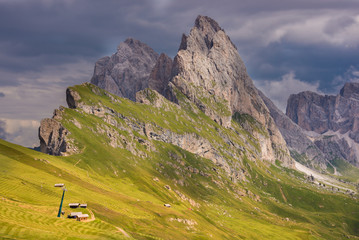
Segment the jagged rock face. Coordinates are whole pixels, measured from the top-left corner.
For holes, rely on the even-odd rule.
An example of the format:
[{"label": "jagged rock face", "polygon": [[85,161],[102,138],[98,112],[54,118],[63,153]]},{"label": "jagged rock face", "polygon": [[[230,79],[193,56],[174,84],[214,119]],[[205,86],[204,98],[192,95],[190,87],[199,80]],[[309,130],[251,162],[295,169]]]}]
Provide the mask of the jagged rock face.
[{"label": "jagged rock face", "polygon": [[69,107],[69,108],[73,108],[73,109],[78,107],[78,103],[81,98],[79,94],[75,91],[71,90],[73,89],[67,88],[66,91],[66,101]]},{"label": "jagged rock face", "polygon": [[135,95],[137,91],[145,89],[149,86],[148,80],[151,72],[156,63],[159,56],[154,50],[145,44],[135,39],[129,38],[118,46],[117,52],[110,57],[106,57],[102,58],[96,62],[93,76],[91,82],[99,87],[119,96],[135,100]]},{"label": "jagged rock face", "polygon": [[47,118],[42,120],[40,125],[39,132],[40,144],[40,148],[41,152],[47,153],[53,155],[59,155],[60,152],[65,152],[66,146],[66,144],[63,137],[68,134],[67,133],[67,132],[58,121],[51,119]]},{"label": "jagged rock face", "polygon": [[289,97],[286,111],[286,115],[296,123],[303,128],[308,131],[314,131],[318,133],[323,133],[329,130],[330,126],[329,118],[333,107],[335,103],[335,96],[323,96],[313,92],[306,91],[298,94],[294,94]]},{"label": "jagged rock face", "polygon": [[276,157],[272,147],[272,143],[287,152],[284,140],[275,125],[269,114],[268,110],[259,95],[250,77],[248,76],[245,65],[240,57],[236,48],[224,31],[213,19],[205,16],[200,16],[195,20],[195,25],[191,30],[189,36],[183,35],[179,50],[174,60],[171,82],[206,114],[221,125],[230,128],[232,115],[237,112],[251,115],[267,129],[270,134],[270,139],[261,141],[262,152],[264,158],[274,160]]},{"label": "jagged rock face", "polygon": [[[163,53],[160,57],[146,45],[134,39],[129,39],[119,45],[118,50],[114,55],[100,59],[96,64],[94,74],[91,82],[104,89],[119,96],[146,103],[152,93],[148,91],[142,92],[136,97],[136,93],[148,87],[152,88],[173,102],[178,103],[176,97],[185,95],[187,100],[194,104],[209,117],[224,127],[231,128],[232,115],[236,113],[251,115],[258,123],[263,130],[246,128],[260,144],[261,159],[273,162],[278,159],[287,166],[291,166],[292,162],[284,140],[271,117],[267,108],[261,98],[247,73],[245,66],[239,55],[237,50],[229,38],[216,22],[208,17],[200,16],[195,20],[195,25],[188,36],[183,36],[180,48],[174,62]],[[107,114],[111,114],[107,110],[79,103],[79,96],[69,88],[67,92],[67,101],[70,108],[79,108],[88,113],[94,114],[102,118]],[[176,142],[171,140],[171,143],[176,145]],[[155,101],[150,104],[159,103]]]},{"label": "jagged rock face", "polygon": [[[305,154],[310,161],[311,159],[311,164],[307,167],[319,167],[326,170],[328,163],[328,156],[320,149],[317,146],[314,142],[310,140],[301,127],[296,124],[276,107],[269,98],[268,98],[260,91],[258,91],[261,97],[269,110],[271,115],[279,129],[286,142],[288,147],[290,150],[300,154]],[[320,140],[317,141],[320,142]]]},{"label": "jagged rock face", "polygon": [[330,96],[326,95],[324,96],[311,92],[304,92],[297,94],[291,95],[288,101],[286,113],[288,117],[304,129],[308,131],[313,131],[319,133],[324,133],[330,130],[343,134],[348,133],[349,137],[359,144],[359,83],[346,83],[337,96]]},{"label": "jagged rock face", "polygon": [[52,119],[48,118],[43,119],[40,124],[38,135],[40,140],[40,151],[48,154],[58,156],[62,156],[70,154],[76,152],[77,150],[73,145],[71,141],[66,136],[69,135],[69,131],[65,128],[64,128],[60,122],[63,109],[55,109],[54,114]]},{"label": "jagged rock face", "polygon": [[336,158],[340,158],[345,160],[354,165],[359,166],[357,161],[356,159],[356,155],[355,151],[348,143],[344,138],[339,138],[339,137],[335,135],[329,136],[328,135],[320,138],[314,141],[315,145],[322,151],[327,154],[330,160],[334,160]]},{"label": "jagged rock face", "polygon": [[315,140],[315,144],[327,155],[342,158],[356,166],[359,166],[359,154],[357,149],[359,141],[359,83],[346,83],[338,95],[334,96],[327,95],[323,96],[312,92],[303,92],[289,96],[286,112],[287,116],[305,130],[327,135],[328,136],[336,135],[336,137],[329,138],[325,136]]},{"label": "jagged rock face", "polygon": [[151,72],[149,79],[148,87],[154,90],[163,95],[165,95],[166,89],[168,84],[171,77],[172,67],[172,59],[165,54],[163,52],[158,59],[158,60]]},{"label": "jagged rock face", "polygon": [[174,61],[172,82],[178,88],[188,97],[192,100],[206,113],[223,126],[230,126],[230,116],[235,112],[245,113],[249,114],[262,123],[265,123],[265,118],[268,111],[260,98],[254,85],[247,73],[245,65],[240,57],[236,48],[230,39],[214,20],[204,16],[199,16],[196,20],[195,25],[188,36],[183,36],[179,51]]}]

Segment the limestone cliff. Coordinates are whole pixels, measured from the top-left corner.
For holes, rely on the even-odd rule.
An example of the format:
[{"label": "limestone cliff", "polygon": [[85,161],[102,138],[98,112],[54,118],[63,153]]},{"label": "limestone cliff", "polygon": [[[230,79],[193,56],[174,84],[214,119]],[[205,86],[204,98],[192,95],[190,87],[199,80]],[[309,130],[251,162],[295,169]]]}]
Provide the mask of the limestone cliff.
[{"label": "limestone cliff", "polygon": [[157,63],[156,64],[152,70],[150,74],[149,79],[148,87],[152,89],[165,96],[166,94],[167,87],[171,77],[172,67],[172,59],[165,54],[163,52],[158,59]]},{"label": "limestone cliff", "polygon": [[[257,91],[236,48],[224,31],[213,19],[205,16],[198,16],[188,36],[184,35],[178,52],[174,60],[162,53],[160,57],[146,45],[134,39],[129,39],[119,45],[118,50],[114,55],[100,59],[96,64],[93,77],[91,82],[100,87],[116,95],[138,101],[146,104],[151,97],[157,97],[158,93],[175,103],[188,101],[186,105],[194,104],[193,112],[199,110],[223,127],[233,130],[232,123],[234,119],[241,119],[242,127],[251,134],[253,139],[259,144],[259,158],[273,163],[276,159],[282,161],[284,165],[291,166],[292,162],[285,142],[266,106]],[[81,103],[79,94],[69,88],[67,92],[67,101],[70,108],[81,109],[85,112],[101,117],[106,116],[108,110]],[[169,135],[170,143],[177,145],[174,135]],[[210,151],[205,156],[212,156],[214,162],[217,154]],[[183,137],[175,135],[180,139],[187,139],[190,134]],[[184,97],[184,101],[179,101],[178,96]],[[156,91],[142,90],[148,87]],[[151,102],[154,106],[159,107],[157,102]],[[191,142],[192,146],[197,146],[196,142]],[[221,159],[222,165],[226,165],[224,160]],[[225,170],[230,172],[228,166]],[[115,133],[109,133],[112,137]]]},{"label": "limestone cliff", "polygon": [[272,161],[283,158],[278,152],[288,152],[284,141],[272,118],[271,117],[267,108],[260,97],[251,79],[247,73],[246,68],[238,53],[237,49],[221,27],[211,18],[204,16],[198,16],[193,27],[188,36],[183,35],[179,50],[174,60],[172,71],[171,83],[200,108],[205,114],[221,125],[227,127],[231,127],[231,118],[235,113],[248,114],[261,124],[264,128],[269,137],[267,138],[257,135],[256,137],[261,139],[262,158]]},{"label": "limestone cliff", "polygon": [[[260,91],[258,91],[261,97],[270,111],[270,113],[284,138],[290,151],[292,156],[297,160],[309,167],[314,168],[320,168],[326,170],[331,163],[328,161],[332,159],[332,156],[322,151],[306,133],[306,131],[301,128],[275,106],[272,101],[268,98]],[[316,141],[320,142],[319,137]]]},{"label": "limestone cliff", "polygon": [[[286,113],[288,117],[306,131],[312,131],[319,134],[323,134],[329,136],[335,135],[339,138],[330,138],[339,146],[335,148],[336,156],[345,158],[349,162],[359,167],[359,151],[358,153],[359,141],[359,83],[346,83],[338,95],[325,95],[325,96],[312,92],[303,92],[289,96]],[[329,150],[327,142],[328,138],[324,142],[320,143],[316,141],[320,148]]]},{"label": "limestone cliff", "polygon": [[135,95],[137,91],[147,88],[149,85],[148,81],[151,71],[155,65],[159,56],[154,50],[147,45],[139,41],[132,38],[130,38],[120,44],[117,49],[117,52],[110,57],[106,57],[102,58],[96,62],[93,76],[90,82],[110,92],[119,96],[135,100]]},{"label": "limestone cliff", "polygon": [[40,141],[40,151],[51,155],[60,156],[64,156],[72,154],[77,152],[78,150],[73,143],[73,140],[68,138],[68,136],[70,133],[61,123],[63,109],[61,106],[60,109],[56,109],[52,118],[46,118],[41,121],[38,134]]}]

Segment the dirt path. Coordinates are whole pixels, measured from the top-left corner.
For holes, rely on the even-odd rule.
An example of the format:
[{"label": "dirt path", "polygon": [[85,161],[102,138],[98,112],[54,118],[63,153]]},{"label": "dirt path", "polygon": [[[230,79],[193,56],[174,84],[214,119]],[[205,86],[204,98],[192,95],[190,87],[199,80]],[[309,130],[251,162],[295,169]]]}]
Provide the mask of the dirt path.
[{"label": "dirt path", "polygon": [[312,175],[315,179],[315,180],[324,182],[326,184],[334,187],[339,188],[346,191],[347,190],[352,191],[351,189],[341,186],[342,184],[338,181],[335,179],[317,172],[311,169],[310,169],[303,165],[297,162],[295,162],[295,165],[296,169],[308,175],[308,176]]},{"label": "dirt path", "polygon": [[82,160],[80,159],[73,165],[75,166]]},{"label": "dirt path", "polygon": [[121,232],[125,237],[130,238],[129,234],[121,228],[119,227],[117,227],[115,228],[119,230],[116,232]]},{"label": "dirt path", "polygon": [[280,191],[284,201],[287,202],[287,200],[282,190],[282,188],[280,185]]},{"label": "dirt path", "polygon": [[90,214],[90,218],[84,221],[85,222],[90,222],[95,220],[96,219],[93,212],[91,211],[93,210],[87,209],[88,210]]}]

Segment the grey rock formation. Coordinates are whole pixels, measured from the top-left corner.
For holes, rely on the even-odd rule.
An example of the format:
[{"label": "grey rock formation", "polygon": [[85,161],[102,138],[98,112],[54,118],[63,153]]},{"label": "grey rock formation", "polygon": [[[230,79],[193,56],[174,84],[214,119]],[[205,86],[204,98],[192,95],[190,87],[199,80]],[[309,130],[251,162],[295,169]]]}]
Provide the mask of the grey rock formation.
[{"label": "grey rock formation", "polygon": [[313,131],[319,133],[324,133],[330,130],[343,134],[348,133],[349,135],[354,141],[359,142],[359,83],[346,83],[344,87],[340,90],[340,94],[336,95],[321,95],[311,92],[303,92],[289,96],[286,112],[287,116],[304,129],[308,131]]},{"label": "grey rock formation", "polygon": [[119,96],[135,100],[135,95],[137,91],[145,89],[149,86],[149,76],[159,57],[155,51],[147,45],[135,39],[129,38],[118,46],[117,52],[110,57],[106,57],[102,58],[96,62],[93,76],[91,82],[99,87]]},{"label": "grey rock formation", "polygon": [[52,118],[46,118],[41,121],[38,134],[40,141],[40,151],[52,155],[59,156],[63,156],[77,152],[77,148],[73,146],[72,142],[67,136],[71,133],[59,122],[62,118],[62,114],[63,108],[55,110]]},{"label": "grey rock formation", "polygon": [[345,138],[341,138],[335,135],[324,135],[314,141],[315,145],[324,153],[327,155],[328,159],[332,161],[336,159],[336,158],[341,159],[343,159],[354,165],[357,165],[357,162],[355,150],[350,146]]},{"label": "grey rock formation", "polygon": [[327,95],[323,96],[313,92],[306,91],[297,94],[293,94],[289,97],[287,105],[286,114],[287,116],[304,129],[308,131],[312,131],[322,134],[330,129],[330,121],[331,115],[333,111],[333,106],[335,105],[336,97]]},{"label": "grey rock formation", "polygon": [[172,67],[172,59],[165,54],[163,52],[158,59],[157,63],[156,64],[152,70],[148,81],[148,87],[152,89],[165,96],[166,95],[166,91],[169,81],[171,77]]},{"label": "grey rock formation", "polygon": [[41,121],[41,122],[39,130],[40,146],[41,153],[42,152],[47,153],[51,155],[62,155],[60,154],[66,152],[66,142],[65,137],[68,133],[68,131],[57,121],[53,119],[46,118]]},{"label": "grey rock formation", "polygon": [[66,101],[69,107],[69,108],[73,108],[73,109],[78,107],[79,100],[81,99],[79,94],[75,91],[71,90],[73,89],[67,88],[66,91]]},{"label": "grey rock formation", "polygon": [[[213,19],[205,16],[198,16],[193,27],[188,36],[183,35],[179,50],[174,60],[172,71],[172,76],[171,83],[193,102],[208,116],[221,125],[230,128],[232,115],[237,112],[243,114],[249,114],[264,126],[270,138],[261,140],[262,156],[265,159],[273,160],[279,157],[274,153],[280,149],[288,153],[285,142],[271,117],[267,108],[260,97],[250,77],[248,76],[245,65],[240,57],[236,48],[224,31]],[[262,138],[260,135],[255,137]]]},{"label": "grey rock formation", "polygon": [[[287,116],[305,130],[327,135],[328,136],[335,135],[339,138],[331,138],[331,141],[338,145],[335,149],[336,155],[345,159],[349,162],[359,167],[359,154],[357,149],[359,141],[359,83],[346,83],[338,95],[321,95],[311,92],[303,92],[289,96],[286,112]],[[316,141],[316,145],[323,149],[331,150],[329,148],[323,146],[329,146],[327,137],[326,141],[322,143]]]},{"label": "grey rock formation", "polygon": [[[318,148],[316,144],[308,137],[303,129],[296,124],[287,116],[276,107],[270,99],[265,96],[262,92],[258,90],[259,93],[269,110],[271,115],[279,129],[286,142],[289,149],[291,151],[294,158],[298,158],[296,154],[298,153],[302,156],[305,155],[307,160],[310,160],[310,162],[301,162],[309,167],[319,167],[322,169],[326,169],[328,164],[328,158],[322,150]],[[321,140],[316,140],[319,142]]]},{"label": "grey rock formation", "polygon": [[[235,114],[251,115],[259,124],[251,128],[249,122],[245,127],[259,143],[260,158],[272,162],[278,159],[288,166],[292,166],[292,160],[283,138],[247,72],[244,64],[240,57],[236,48],[224,31],[213,19],[203,16],[198,16],[192,29],[188,36],[183,35],[179,50],[173,62],[169,57],[163,54],[159,57],[153,50],[146,45],[134,39],[128,39],[119,45],[118,50],[114,55],[100,59],[96,64],[93,77],[91,83],[119,96],[124,97],[144,103],[161,104],[159,100],[163,98],[159,93],[175,103],[177,102],[176,96],[185,95],[187,100],[194,104],[203,112],[219,124],[231,129],[232,117]],[[67,101],[70,108],[81,109],[86,113],[93,114],[104,119],[112,114],[110,109],[103,108],[97,104],[93,106],[84,104],[77,93],[68,88],[67,93]],[[179,136],[166,132],[157,135],[175,145],[182,146],[189,146],[183,148],[191,151],[191,146],[197,146],[196,136],[190,135]],[[205,151],[215,159],[216,154],[209,150],[211,146],[197,139],[201,146],[208,146]],[[119,144],[115,139],[111,139],[111,145],[115,146]],[[114,133],[104,130],[105,133],[113,137]],[[157,91],[147,90],[140,92],[148,87]],[[152,139],[154,135],[145,135]],[[114,119],[106,119],[110,121]]]}]

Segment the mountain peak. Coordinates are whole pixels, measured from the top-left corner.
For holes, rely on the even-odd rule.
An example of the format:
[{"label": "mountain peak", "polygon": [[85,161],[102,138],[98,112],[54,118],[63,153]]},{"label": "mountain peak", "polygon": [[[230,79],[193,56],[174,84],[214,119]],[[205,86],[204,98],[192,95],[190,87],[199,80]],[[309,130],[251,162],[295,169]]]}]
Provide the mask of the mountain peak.
[{"label": "mountain peak", "polygon": [[353,82],[347,82],[340,91],[340,95],[343,97],[348,98],[354,97],[353,98],[359,99],[359,83]]},{"label": "mountain peak", "polygon": [[[189,47],[200,48],[201,51],[208,52],[212,48],[214,44],[214,40],[215,36],[222,32],[221,37],[225,38],[229,40],[229,38],[224,32],[224,31],[215,20],[207,16],[203,16],[199,15],[195,21],[194,27],[191,30],[189,37],[183,34],[179,50],[185,50]],[[231,45],[235,48],[232,42]],[[223,39],[218,39],[219,40],[221,41]]]},{"label": "mountain peak", "polygon": [[[193,27],[188,35],[183,35],[180,47],[173,64],[171,83],[203,112],[213,120],[219,124],[226,127],[231,127],[232,115],[237,114],[249,115],[258,121],[270,133],[273,143],[284,149],[283,152],[287,152],[284,140],[275,126],[270,116],[267,108],[258,94],[252,80],[248,75],[244,63],[239,55],[238,51],[228,36],[216,21],[206,16],[198,16]],[[271,145],[271,140],[261,145],[263,155],[263,159],[275,160],[275,152]]]},{"label": "mountain peak", "polygon": [[102,58],[96,62],[93,76],[90,82],[110,92],[119,96],[135,100],[135,95],[137,91],[142,90],[148,87],[149,76],[152,69],[155,65],[159,56],[153,49],[146,44],[133,38],[129,38],[122,42],[118,45],[117,52],[110,57],[106,57]]},{"label": "mountain peak", "polygon": [[348,146],[354,146],[359,143],[359,120],[357,111],[359,104],[359,83],[350,82],[345,84],[338,95],[322,95],[315,93],[307,92],[303,92],[291,95],[287,104],[287,116],[305,130],[312,131],[321,134],[332,132],[340,137],[346,135],[345,141],[349,141],[352,143],[342,145],[344,150],[342,152],[349,155],[344,158],[354,165],[359,166],[359,155],[356,150],[350,150],[345,147]]},{"label": "mountain peak", "polygon": [[216,21],[211,18],[207,16],[202,16],[200,15],[196,18],[195,23],[195,27],[201,30],[202,31],[207,31],[211,30],[215,32],[222,30],[222,29]]}]

